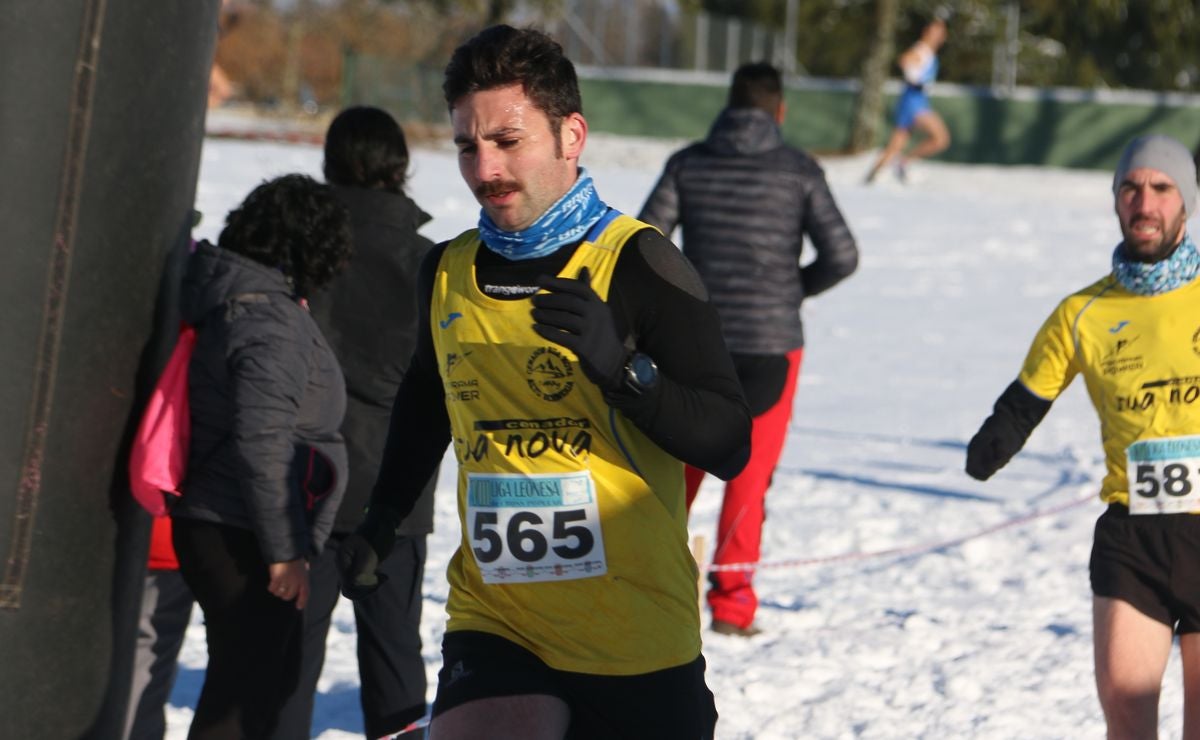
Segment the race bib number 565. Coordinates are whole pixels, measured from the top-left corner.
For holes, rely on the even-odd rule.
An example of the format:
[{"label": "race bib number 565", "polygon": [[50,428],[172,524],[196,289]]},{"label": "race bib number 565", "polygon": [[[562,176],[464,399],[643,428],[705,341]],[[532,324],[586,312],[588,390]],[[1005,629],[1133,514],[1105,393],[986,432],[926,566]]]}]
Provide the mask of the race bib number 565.
[{"label": "race bib number 565", "polygon": [[1142,440],[1127,447],[1127,473],[1129,480],[1129,504],[1131,514],[1165,514],[1186,513],[1200,510],[1200,435]]},{"label": "race bib number 565", "polygon": [[574,473],[525,475],[468,473],[467,532],[474,558],[485,583],[512,583],[579,579],[603,575],[607,570],[598,508],[592,479],[586,470]]}]

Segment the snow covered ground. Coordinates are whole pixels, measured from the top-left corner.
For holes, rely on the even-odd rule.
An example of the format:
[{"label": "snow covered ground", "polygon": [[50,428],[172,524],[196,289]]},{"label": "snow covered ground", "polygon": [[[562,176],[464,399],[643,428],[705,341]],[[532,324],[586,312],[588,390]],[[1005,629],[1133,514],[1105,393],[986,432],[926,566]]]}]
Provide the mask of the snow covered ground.
[{"label": "snow covered ground", "polygon": [[[1104,508],[1094,496],[1103,473],[1097,426],[1080,382],[1063,396],[1012,464],[986,484],[962,473],[965,444],[1013,376],[1037,327],[1060,298],[1108,271],[1110,251],[1119,238],[1107,172],[919,164],[907,187],[889,179],[870,187],[860,184],[871,160],[865,157],[824,160],[831,184],[861,247],[861,267],[849,281],[804,305],[808,344],[788,442],[768,500],[763,569],[757,578],[763,634],[751,639],[704,634],[709,680],[721,715],[718,738],[1096,738],[1105,734],[1092,674],[1090,601],[1087,568],[1093,522]],[[208,139],[204,148],[197,206],[205,213],[198,235],[214,239],[228,210],[262,179],[289,171],[320,174],[321,154],[317,147]],[[636,215],[672,144],[592,135],[584,159],[605,201]],[[344,601],[338,610],[316,702],[313,735],[323,740],[360,737],[352,612]],[[415,150],[409,192],[435,219],[422,231],[438,241],[474,224],[478,207],[460,180],[451,150]],[[444,566],[457,542],[451,459],[446,461],[439,490],[437,533],[430,538],[423,634],[432,697],[444,620]],[[169,710],[169,738],[184,738],[204,673],[204,633],[196,610]],[[1162,701],[1161,730],[1177,738],[1182,718],[1179,664],[1173,656]],[[721,486],[709,478],[692,514],[691,532],[713,540]]]}]

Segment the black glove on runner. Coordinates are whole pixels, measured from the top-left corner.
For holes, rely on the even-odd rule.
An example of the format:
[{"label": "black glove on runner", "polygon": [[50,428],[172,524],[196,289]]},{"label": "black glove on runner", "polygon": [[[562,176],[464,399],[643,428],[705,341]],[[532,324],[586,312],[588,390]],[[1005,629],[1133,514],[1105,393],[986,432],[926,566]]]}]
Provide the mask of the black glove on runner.
[{"label": "black glove on runner", "polygon": [[537,281],[538,286],[550,292],[536,295],[532,299],[534,307],[531,314],[535,322],[533,329],[541,336],[572,351],[578,358],[586,376],[603,390],[615,390],[623,385],[624,365],[629,354],[617,334],[611,310],[591,287],[588,269],[583,267],[577,279],[540,276]]},{"label": "black glove on runner", "polygon": [[996,401],[993,413],[984,423],[968,444],[965,469],[970,476],[979,480],[986,480],[1006,464],[1022,448],[1028,437],[1049,410],[1051,403],[1032,394],[1020,382],[1013,382]]},{"label": "black glove on runner", "polygon": [[342,594],[353,600],[368,596],[386,581],[386,574],[377,573],[379,558],[367,540],[361,534],[353,533],[344,539],[337,554]]},{"label": "black glove on runner", "polygon": [[394,545],[399,517],[385,507],[372,507],[356,531],[343,540],[337,556],[337,564],[340,576],[342,594],[353,600],[368,596],[380,587],[387,579],[386,574],[377,572],[378,566],[390,553]]}]

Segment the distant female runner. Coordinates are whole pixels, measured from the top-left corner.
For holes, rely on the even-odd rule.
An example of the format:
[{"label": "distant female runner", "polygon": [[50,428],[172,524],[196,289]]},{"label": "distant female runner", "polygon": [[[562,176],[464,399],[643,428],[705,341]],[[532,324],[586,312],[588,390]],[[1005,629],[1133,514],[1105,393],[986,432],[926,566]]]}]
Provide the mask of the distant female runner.
[{"label": "distant female runner", "polygon": [[[936,154],[946,149],[950,143],[950,135],[943,119],[931,106],[924,88],[936,80],[938,70],[937,52],[944,43],[947,31],[945,21],[939,18],[928,23],[923,30],[920,38],[899,57],[898,62],[907,84],[896,106],[894,127],[887,144],[865,180],[872,183],[880,171],[894,158],[901,155],[896,167],[897,177],[902,181],[906,179],[908,164],[915,160]],[[914,127],[925,135],[921,142],[905,155],[902,150],[909,144]]]}]

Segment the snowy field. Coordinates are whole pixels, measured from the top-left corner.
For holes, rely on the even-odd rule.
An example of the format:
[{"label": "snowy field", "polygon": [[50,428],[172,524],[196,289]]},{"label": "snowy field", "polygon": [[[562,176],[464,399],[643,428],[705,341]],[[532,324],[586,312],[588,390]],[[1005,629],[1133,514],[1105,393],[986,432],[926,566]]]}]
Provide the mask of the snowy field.
[{"label": "snowy field", "polygon": [[[908,186],[886,179],[869,188],[860,184],[871,160],[857,157],[822,162],[861,248],[860,269],[849,281],[804,305],[807,345],[788,443],[768,499],[763,569],[757,578],[763,634],[751,639],[704,634],[709,680],[720,714],[718,738],[1098,738],[1105,732],[1093,682],[1088,562],[1093,522],[1104,508],[1095,497],[1103,470],[1097,426],[1080,381],[1063,396],[1012,464],[986,484],[962,473],[965,445],[1001,391],[1015,377],[1030,339],[1059,298],[1108,272],[1110,251],[1119,239],[1107,172],[920,164]],[[292,170],[320,176],[321,152],[316,147],[208,139],[205,145],[197,200],[204,217],[197,234],[215,239],[226,212],[262,179]],[[608,204],[636,215],[672,145],[592,135],[583,160]],[[316,703],[313,736],[325,740],[361,737],[352,613],[345,601],[338,610]],[[479,209],[458,176],[453,151],[415,150],[409,192],[434,218],[422,232],[439,241],[473,225]],[[457,541],[452,458],[443,466],[436,533],[430,538],[423,634],[432,700],[444,620],[444,567]],[[169,710],[169,738],[184,739],[204,673],[204,633],[196,610]],[[1160,725],[1164,737],[1179,737],[1182,715],[1178,656],[1169,664]],[[713,541],[721,488],[709,478],[693,512],[690,530]]]}]

